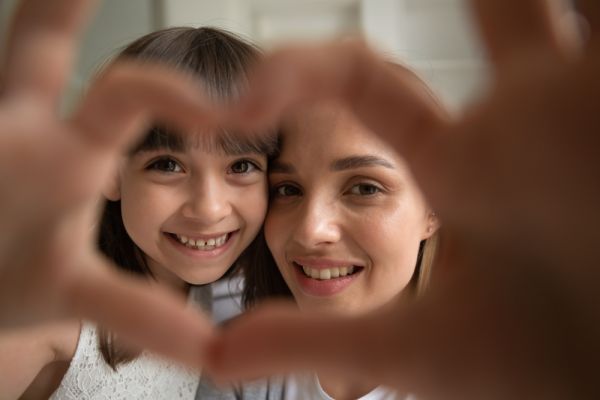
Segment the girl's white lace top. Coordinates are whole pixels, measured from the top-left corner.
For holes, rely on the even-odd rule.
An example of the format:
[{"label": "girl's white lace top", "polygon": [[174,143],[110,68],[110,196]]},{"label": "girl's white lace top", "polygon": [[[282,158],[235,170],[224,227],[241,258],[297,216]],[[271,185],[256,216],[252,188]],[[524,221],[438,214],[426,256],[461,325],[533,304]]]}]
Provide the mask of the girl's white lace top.
[{"label": "girl's white lace top", "polygon": [[[104,360],[100,351],[96,326],[83,322],[75,354],[65,375],[59,387],[51,396],[49,400],[128,400],[155,399],[159,400],[176,399],[194,399],[200,377],[200,374],[146,352],[131,362],[120,364],[115,372]],[[212,304],[212,292],[211,285],[192,287],[188,296],[188,303],[192,306],[198,307],[210,313]]]},{"label": "girl's white lace top", "polygon": [[83,323],[77,348],[68,370],[59,387],[49,399],[55,400],[59,399],[69,400],[74,399],[85,400],[156,399],[193,399],[199,382],[199,374],[147,353],[143,354],[131,362],[119,365],[116,372],[103,360],[99,347],[95,325]]}]

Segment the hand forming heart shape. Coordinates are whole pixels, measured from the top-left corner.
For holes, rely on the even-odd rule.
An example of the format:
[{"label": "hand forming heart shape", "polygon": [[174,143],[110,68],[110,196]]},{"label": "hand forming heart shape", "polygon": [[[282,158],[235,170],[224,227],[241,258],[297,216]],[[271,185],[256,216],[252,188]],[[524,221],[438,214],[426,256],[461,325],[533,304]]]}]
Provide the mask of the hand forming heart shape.
[{"label": "hand forming heart shape", "polygon": [[[6,189],[0,201],[3,227],[0,237],[0,324],[8,326],[74,316],[94,319],[147,347],[194,365],[204,364],[219,379],[243,378],[319,364],[422,392],[461,398],[532,397],[591,397],[597,395],[592,375],[600,355],[595,346],[600,324],[596,310],[597,234],[600,171],[597,160],[598,137],[592,131],[600,122],[594,107],[600,96],[598,80],[600,7],[592,0],[580,2],[591,25],[587,42],[567,38],[548,1],[473,2],[494,68],[494,80],[486,97],[458,118],[441,115],[411,85],[364,46],[349,43],[282,50],[269,56],[258,66],[247,95],[240,103],[220,110],[204,101],[187,77],[163,68],[121,63],[108,71],[97,81],[74,116],[63,122],[54,111],[70,67],[76,41],[93,1],[23,1],[14,23],[3,70],[0,121],[0,185]],[[415,305],[401,305],[354,320],[299,315],[276,306],[246,315],[216,337],[209,321],[184,308],[181,300],[166,292],[148,293],[146,285],[114,272],[94,248],[90,227],[100,188],[117,156],[151,118],[165,119],[187,131],[213,124],[227,124],[248,130],[273,123],[290,108],[325,97],[343,101],[370,127],[404,155],[435,211],[441,216],[446,234],[443,275],[438,276],[431,293]]]}]

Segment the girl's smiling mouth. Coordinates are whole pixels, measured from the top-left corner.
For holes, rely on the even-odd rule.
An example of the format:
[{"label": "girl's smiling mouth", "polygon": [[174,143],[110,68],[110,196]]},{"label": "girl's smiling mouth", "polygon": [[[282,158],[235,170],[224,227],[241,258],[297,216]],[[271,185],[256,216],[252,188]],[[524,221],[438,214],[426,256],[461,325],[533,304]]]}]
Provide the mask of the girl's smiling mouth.
[{"label": "girl's smiling mouth", "polygon": [[229,246],[231,240],[239,230],[229,232],[210,235],[195,236],[197,237],[165,232],[165,235],[179,248],[187,252],[200,253],[208,255],[218,255],[225,251]]},{"label": "girl's smiling mouth", "polygon": [[227,233],[217,236],[201,238],[196,239],[183,235],[175,234],[176,239],[182,244],[194,249],[201,250],[212,250],[220,247],[224,245],[230,237],[231,233]]}]

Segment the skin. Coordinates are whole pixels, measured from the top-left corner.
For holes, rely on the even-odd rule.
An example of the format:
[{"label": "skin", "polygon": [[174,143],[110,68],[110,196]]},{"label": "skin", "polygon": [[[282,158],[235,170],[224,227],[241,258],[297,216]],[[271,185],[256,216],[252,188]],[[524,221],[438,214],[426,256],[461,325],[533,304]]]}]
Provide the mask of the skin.
[{"label": "skin", "polygon": [[[290,49],[270,56],[256,74],[251,98],[226,116],[232,125],[258,126],[296,103],[334,97],[344,101],[365,125],[400,150],[432,206],[440,215],[452,244],[445,261],[454,273],[445,275],[419,304],[402,306],[356,319],[331,319],[274,306],[239,323],[214,344],[213,371],[223,379],[287,370],[294,366],[316,364],[375,378],[425,394],[447,398],[599,398],[596,371],[599,360],[597,236],[600,170],[597,159],[599,115],[594,105],[600,103],[597,74],[600,69],[600,6],[596,0],[578,0],[589,22],[588,41],[568,41],[547,0],[472,1],[493,68],[492,87],[473,108],[453,121],[447,121],[414,91],[411,82],[389,72],[377,58],[360,46],[341,45]],[[178,122],[183,128],[209,122],[212,116],[184,77],[159,69],[129,65],[114,69],[97,84],[74,117],[65,121],[56,115],[58,97],[70,70],[75,44],[93,2],[25,0],[14,23],[2,69],[0,115],[0,180],[2,189],[0,249],[0,320],[5,327],[75,316],[91,318],[146,347],[189,362],[199,363],[210,328],[195,315],[184,312],[183,303],[165,292],[149,293],[144,285],[112,272],[92,248],[86,209],[96,200],[119,153],[141,128],[149,114]],[[322,338],[336,337],[336,347]]]},{"label": "skin", "polygon": [[[140,151],[124,160],[118,174],[104,192],[114,201],[121,200],[122,218],[128,233],[144,254],[158,286],[166,286],[186,296],[189,284],[202,284],[214,282],[224,274],[253,239],[263,223],[267,200],[266,155],[253,153],[227,155],[215,151],[207,152],[198,146],[187,145],[177,150],[163,149]],[[7,398],[17,398],[27,387],[26,398],[43,398],[51,394],[58,386],[76,350],[80,329],[80,322],[43,325],[35,329],[27,328],[0,335],[0,347],[3,351],[2,363],[5,367],[0,385]],[[211,249],[193,248],[183,245],[165,232],[184,233],[188,238],[215,237],[215,232],[234,232],[216,248],[213,242]],[[152,285],[146,289],[152,291]]]},{"label": "skin", "polygon": [[83,318],[97,321],[120,335],[140,345],[195,366],[200,366],[205,343],[212,331],[210,323],[196,312],[186,309],[184,299],[164,289],[149,290],[146,284],[119,273],[95,248],[95,232],[89,228],[97,218],[97,203],[122,151],[131,145],[146,129],[146,120],[168,120],[182,132],[195,131],[199,125],[210,128],[212,120],[208,105],[188,77],[164,68],[148,64],[120,63],[112,67],[95,82],[74,114],[66,118],[57,114],[59,100],[70,72],[79,35],[94,7],[95,1],[66,0],[51,4],[37,0],[20,1],[7,42],[0,72],[0,184],[3,189],[0,211],[2,226],[0,237],[0,328],[9,329],[40,323]]},{"label": "skin", "polygon": [[[338,105],[325,104],[315,106],[293,118],[283,130],[281,153],[272,163],[269,175],[271,200],[268,216],[265,222],[265,235],[268,246],[286,283],[290,289],[299,308],[306,313],[327,312],[337,315],[357,316],[381,307],[402,294],[414,272],[420,242],[435,232],[437,222],[428,209],[403,160],[389,146],[366,129],[349,113]],[[363,379],[349,379],[345,376],[321,370],[318,374],[320,383],[332,398],[359,398],[377,385]],[[357,270],[348,276],[330,280],[309,279],[299,265],[318,270],[352,266]],[[331,166],[341,165],[341,160],[345,160],[346,167],[342,169]],[[351,158],[356,162],[350,165]]]},{"label": "skin", "polygon": [[[265,234],[268,246],[275,259],[280,271],[300,308],[305,311],[325,311],[353,315],[358,315],[382,306],[398,295],[407,285],[414,271],[420,241],[429,237],[433,232],[435,223],[403,160],[383,142],[367,130],[350,114],[338,106],[325,105],[315,107],[299,116],[284,129],[281,153],[273,163],[270,173],[271,201],[268,217],[265,223]],[[333,281],[321,281],[317,290],[326,289],[326,293],[315,293],[303,285],[305,275],[297,264],[318,270],[324,267],[355,266],[356,272],[350,277],[336,280],[352,282],[337,289]],[[335,170],[331,167],[336,161],[349,159],[351,157],[372,157],[374,161]],[[320,280],[311,279],[308,283],[312,286]]]},{"label": "skin", "polygon": [[[225,273],[254,238],[262,225],[267,207],[267,195],[266,156],[262,154],[223,154],[219,152],[206,152],[202,147],[189,144],[180,151],[165,149],[139,152],[123,163],[116,181],[106,193],[111,200],[120,200],[124,225],[131,238],[144,253],[153,274],[157,280],[184,292],[188,284],[204,284],[216,281]],[[178,242],[171,234],[207,241],[227,235],[227,239],[222,246],[212,249],[193,249]]]},{"label": "skin", "polygon": [[[80,319],[93,320],[115,332],[124,340],[196,367],[201,367],[207,339],[213,332],[210,320],[194,310],[188,309],[182,297],[165,288],[152,287],[118,271],[97,251],[94,227],[101,190],[109,181],[122,152],[133,144],[147,129],[147,121],[168,121],[181,132],[196,131],[199,125],[210,129],[213,120],[207,103],[200,94],[197,85],[186,76],[158,66],[123,62],[115,64],[94,82],[76,111],[70,116],[57,115],[60,98],[70,72],[79,35],[94,7],[94,1],[63,1],[52,3],[33,0],[20,2],[8,37],[0,72],[0,180],[3,194],[0,204],[2,227],[0,235],[0,343],[9,362],[2,363],[2,396],[18,397],[41,367],[72,356]],[[31,357],[23,357],[21,350],[30,352]]]},{"label": "skin", "polygon": [[[600,357],[597,342],[600,332],[598,305],[598,242],[600,168],[597,160],[600,91],[596,74],[600,67],[600,7],[598,1],[579,1],[589,23],[586,42],[566,29],[551,2],[541,0],[471,1],[491,63],[492,80],[487,92],[461,115],[449,120],[423,99],[409,79],[411,74],[396,75],[363,46],[352,44],[288,48],[271,55],[253,77],[253,91],[231,116],[239,124],[259,126],[289,109],[325,98],[343,101],[363,123],[402,154],[432,207],[436,210],[446,230],[439,275],[426,295],[413,305],[402,304],[355,319],[303,314],[282,306],[267,307],[231,325],[215,344],[212,373],[221,379],[236,379],[310,367],[343,371],[350,376],[368,376],[428,398],[485,399],[522,398],[597,398],[599,394],[594,371]],[[335,338],[335,346],[324,338]]]}]

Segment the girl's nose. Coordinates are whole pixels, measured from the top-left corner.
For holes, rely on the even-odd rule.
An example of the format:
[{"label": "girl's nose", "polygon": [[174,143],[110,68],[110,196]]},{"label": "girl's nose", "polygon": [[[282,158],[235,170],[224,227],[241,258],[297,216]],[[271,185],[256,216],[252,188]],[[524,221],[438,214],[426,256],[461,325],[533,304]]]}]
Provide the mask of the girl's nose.
[{"label": "girl's nose", "polygon": [[221,179],[210,178],[198,179],[191,182],[187,200],[182,208],[182,213],[184,217],[197,220],[206,224],[213,224],[218,222],[225,218],[232,213],[232,208],[226,183]]}]

